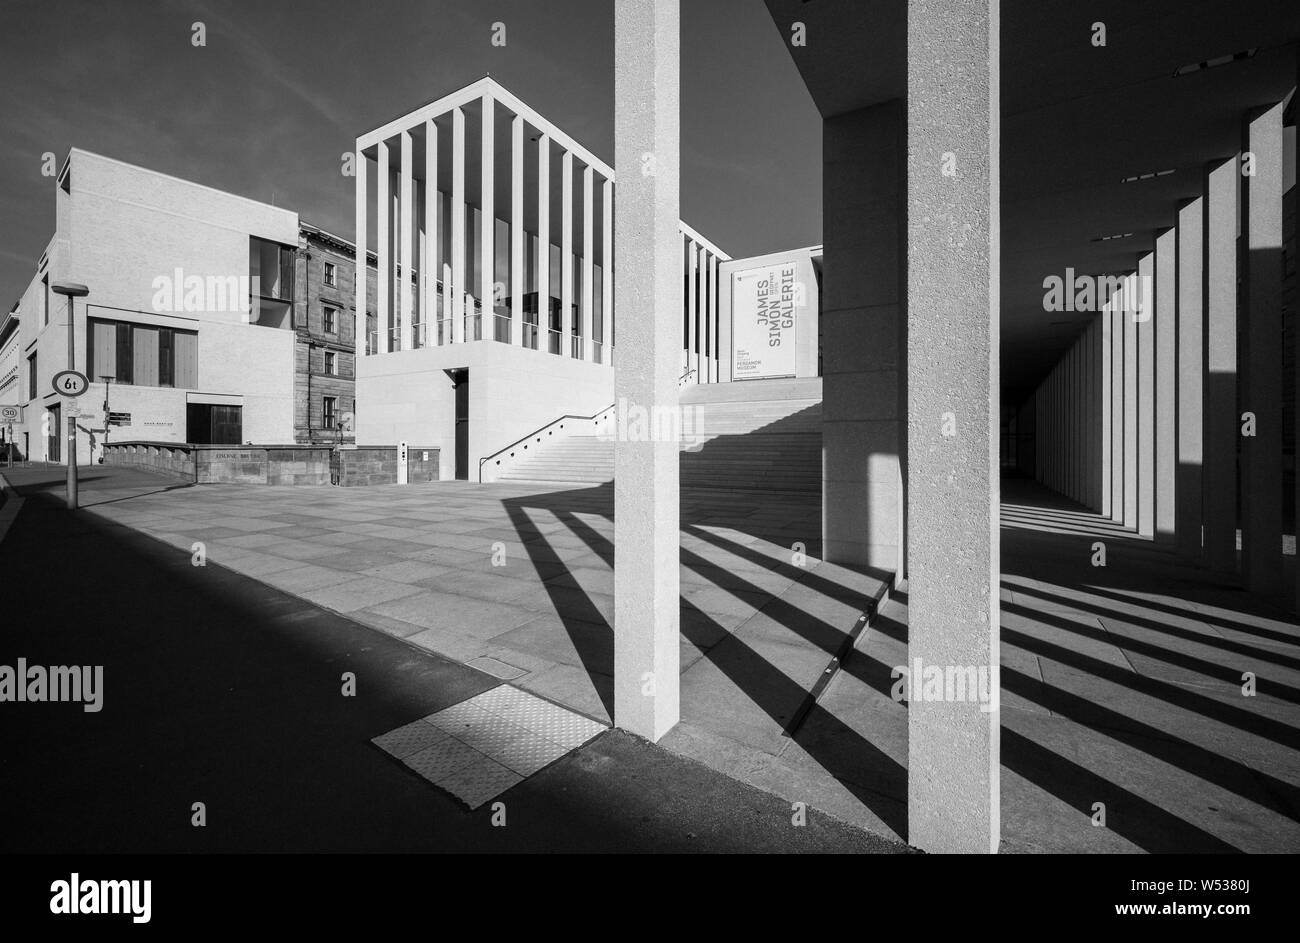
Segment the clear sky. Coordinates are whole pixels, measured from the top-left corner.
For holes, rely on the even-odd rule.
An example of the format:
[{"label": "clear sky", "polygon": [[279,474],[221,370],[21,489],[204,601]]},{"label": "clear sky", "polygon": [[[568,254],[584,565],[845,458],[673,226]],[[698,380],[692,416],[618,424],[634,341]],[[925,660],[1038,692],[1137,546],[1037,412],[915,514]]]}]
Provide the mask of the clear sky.
[{"label": "clear sky", "polygon": [[[356,135],[489,73],[612,165],[613,161],[613,16],[609,0],[5,0],[0,42],[0,303],[6,309],[22,293],[55,226],[54,180],[41,175],[43,153],[54,152],[59,164],[72,145],[297,211],[301,219],[351,238],[353,181],[340,175],[341,155],[354,147]],[[762,0],[682,0],[682,216],[700,232],[737,257],[821,242],[821,122]],[[506,23],[506,47],[491,46],[492,23]],[[192,46],[191,25],[205,23],[207,47]]]}]

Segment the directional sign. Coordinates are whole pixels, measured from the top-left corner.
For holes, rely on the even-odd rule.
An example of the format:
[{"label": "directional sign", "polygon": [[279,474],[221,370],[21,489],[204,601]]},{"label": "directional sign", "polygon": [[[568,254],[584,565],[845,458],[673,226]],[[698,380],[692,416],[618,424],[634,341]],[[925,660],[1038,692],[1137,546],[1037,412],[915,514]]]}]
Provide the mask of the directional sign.
[{"label": "directional sign", "polygon": [[8,424],[22,421],[23,411],[23,407],[11,405],[0,406],[0,424]]},{"label": "directional sign", "polygon": [[72,397],[77,397],[85,393],[89,386],[89,380],[84,374],[73,370],[63,370],[55,374],[52,379],[52,384],[55,392],[61,395]]}]

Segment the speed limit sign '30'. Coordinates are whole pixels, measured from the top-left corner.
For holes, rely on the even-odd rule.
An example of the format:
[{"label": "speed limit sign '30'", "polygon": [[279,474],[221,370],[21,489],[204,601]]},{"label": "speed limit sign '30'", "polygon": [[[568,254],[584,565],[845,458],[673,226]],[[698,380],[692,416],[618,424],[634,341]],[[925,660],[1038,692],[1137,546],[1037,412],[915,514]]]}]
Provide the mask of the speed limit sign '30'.
[{"label": "speed limit sign '30'", "polygon": [[63,370],[55,374],[52,379],[53,390],[58,394],[71,397],[77,397],[85,393],[89,387],[89,380],[84,374],[73,370]]}]

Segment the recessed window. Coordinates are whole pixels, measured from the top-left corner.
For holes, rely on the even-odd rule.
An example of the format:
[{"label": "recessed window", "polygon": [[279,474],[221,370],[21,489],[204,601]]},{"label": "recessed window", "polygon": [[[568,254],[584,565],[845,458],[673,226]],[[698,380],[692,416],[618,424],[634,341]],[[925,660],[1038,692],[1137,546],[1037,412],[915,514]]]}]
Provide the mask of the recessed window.
[{"label": "recessed window", "polygon": [[93,382],[111,378],[114,384],[192,389],[197,388],[197,333],[147,325],[89,319],[88,374]]},{"label": "recessed window", "polygon": [[324,428],[329,429],[335,428],[337,421],[337,397],[328,396],[323,398],[322,403],[322,423]]},{"label": "recessed window", "polygon": [[327,305],[323,306],[323,316],[322,320],[324,333],[337,334],[337,323],[338,309]]},{"label": "recessed window", "polygon": [[49,277],[47,274],[42,280],[43,289],[41,313],[41,327],[47,326],[49,322],[50,306],[50,288]]},{"label": "recessed window", "polygon": [[336,353],[327,351],[324,355],[324,370],[326,374],[333,375],[337,375],[337,357]]},{"label": "recessed window", "polygon": [[336,286],[336,267],[334,263],[328,262],[324,262],[324,283],[328,286]]},{"label": "recessed window", "polygon": [[28,358],[28,400],[36,398],[37,378],[37,353],[33,353]]}]

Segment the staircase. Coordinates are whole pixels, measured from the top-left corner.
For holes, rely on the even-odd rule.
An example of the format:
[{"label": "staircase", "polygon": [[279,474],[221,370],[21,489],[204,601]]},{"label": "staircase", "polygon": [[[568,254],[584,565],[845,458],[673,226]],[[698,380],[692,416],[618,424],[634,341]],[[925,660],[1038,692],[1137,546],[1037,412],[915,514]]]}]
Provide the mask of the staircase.
[{"label": "staircase", "polygon": [[[682,487],[775,491],[816,492],[821,489],[821,378],[799,378],[685,386],[679,398],[683,411],[683,435],[680,470]],[[612,481],[614,474],[614,442],[611,436],[592,434],[558,438],[501,474],[498,480],[520,480],[578,484],[596,484]]]}]

